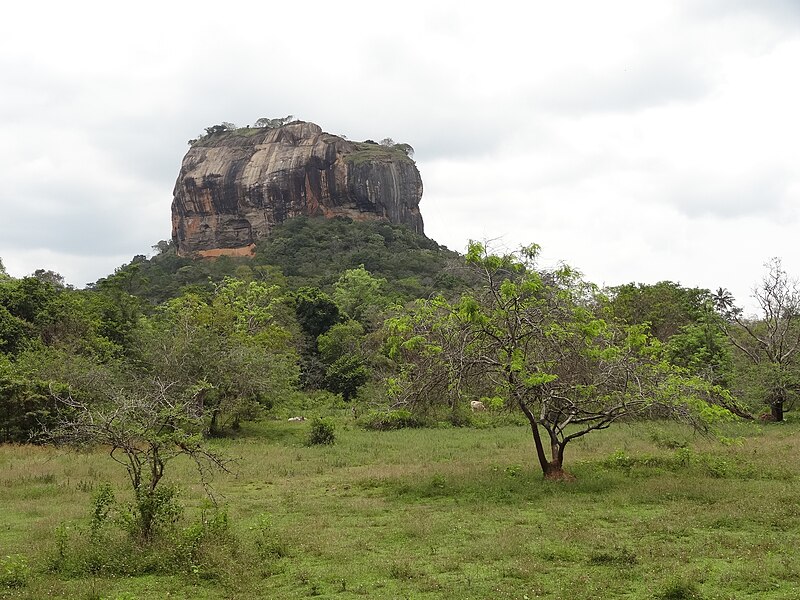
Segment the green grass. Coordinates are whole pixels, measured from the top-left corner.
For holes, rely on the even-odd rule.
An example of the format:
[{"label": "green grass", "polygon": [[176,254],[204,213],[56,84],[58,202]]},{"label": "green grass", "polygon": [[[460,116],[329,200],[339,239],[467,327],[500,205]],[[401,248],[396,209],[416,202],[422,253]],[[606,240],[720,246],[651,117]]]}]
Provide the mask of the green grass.
[{"label": "green grass", "polygon": [[[124,491],[125,475],[103,452],[81,455],[28,446],[0,446],[0,557],[23,555],[30,570],[26,586],[0,589],[0,598],[400,598],[622,598],[787,599],[800,597],[800,555],[799,424],[763,426],[743,423],[727,433],[735,441],[727,445],[703,439],[671,425],[638,424],[593,434],[567,448],[568,468],[577,478],[575,482],[544,483],[534,464],[529,430],[521,426],[474,429],[412,429],[383,432],[362,431],[340,417],[334,446],[305,446],[308,425],[271,421],[248,426],[237,438],[214,441],[220,449],[239,458],[236,476],[217,476],[214,486],[243,545],[255,544],[259,535],[266,536],[267,558],[235,566],[214,579],[191,573],[163,576],[66,579],[45,571],[59,523],[74,528],[86,523],[93,489],[106,480]],[[190,514],[196,514],[204,500],[189,464],[176,464],[171,479],[183,487],[183,500]]]}]

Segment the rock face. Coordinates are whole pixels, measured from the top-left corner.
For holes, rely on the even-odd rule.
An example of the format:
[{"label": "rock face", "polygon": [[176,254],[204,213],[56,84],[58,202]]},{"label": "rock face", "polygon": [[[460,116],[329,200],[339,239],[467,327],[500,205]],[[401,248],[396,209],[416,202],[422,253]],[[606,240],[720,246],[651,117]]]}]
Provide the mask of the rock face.
[{"label": "rock face", "polygon": [[415,164],[399,146],[390,147],[369,143],[355,143],[324,132],[316,124],[298,121],[274,129],[251,128],[212,134],[194,143],[185,156],[175,188],[172,209],[173,237],[180,255],[220,256],[252,254],[256,241],[268,236],[273,226],[295,216],[345,216],[357,220],[382,220],[406,225],[418,233],[423,233],[423,221],[418,207],[422,194],[422,182]]}]

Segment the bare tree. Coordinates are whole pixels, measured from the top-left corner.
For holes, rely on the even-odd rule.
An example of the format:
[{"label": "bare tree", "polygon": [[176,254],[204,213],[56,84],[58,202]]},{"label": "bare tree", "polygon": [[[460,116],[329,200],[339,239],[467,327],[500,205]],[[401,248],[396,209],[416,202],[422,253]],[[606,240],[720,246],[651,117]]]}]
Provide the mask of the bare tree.
[{"label": "bare tree", "polygon": [[753,296],[759,307],[761,313],[754,318],[745,317],[743,309],[734,306],[734,297],[726,290],[720,288],[714,296],[715,304],[725,320],[725,331],[740,354],[753,368],[747,372],[747,378],[758,386],[765,402],[770,408],[770,419],[776,421],[783,421],[785,411],[791,408],[800,385],[797,374],[798,368],[797,360],[800,347],[800,289],[796,280],[789,277],[778,258],[773,258],[764,265],[767,271],[760,284],[753,291]]},{"label": "bare tree", "polygon": [[202,399],[206,391],[202,385],[188,390],[179,381],[165,379],[162,374],[114,373],[102,366],[96,366],[91,382],[85,379],[77,384],[84,389],[68,388],[53,388],[52,393],[58,403],[55,423],[44,432],[45,440],[55,444],[76,447],[101,447],[107,449],[111,458],[126,469],[133,494],[137,531],[143,539],[150,540],[168,498],[160,489],[167,465],[179,456],[187,456],[195,463],[202,483],[211,497],[208,478],[212,469],[227,471],[227,460],[207,446],[203,438]]}]

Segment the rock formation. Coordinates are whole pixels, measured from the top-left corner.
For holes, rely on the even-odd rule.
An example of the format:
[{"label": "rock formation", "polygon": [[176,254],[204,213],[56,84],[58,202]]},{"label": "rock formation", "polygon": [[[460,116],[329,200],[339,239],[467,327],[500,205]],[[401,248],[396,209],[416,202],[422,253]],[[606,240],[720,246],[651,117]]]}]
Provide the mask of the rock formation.
[{"label": "rock formation", "polygon": [[401,146],[384,146],[372,143],[355,143],[324,132],[316,124],[297,121],[278,128],[246,128],[211,134],[194,142],[184,158],[174,192],[172,207],[173,237],[180,255],[218,256],[251,254],[257,241],[267,236],[274,225],[294,216],[345,216],[357,220],[377,219],[406,225],[418,233],[423,233],[423,221],[418,207],[422,194],[422,182],[416,166]]}]

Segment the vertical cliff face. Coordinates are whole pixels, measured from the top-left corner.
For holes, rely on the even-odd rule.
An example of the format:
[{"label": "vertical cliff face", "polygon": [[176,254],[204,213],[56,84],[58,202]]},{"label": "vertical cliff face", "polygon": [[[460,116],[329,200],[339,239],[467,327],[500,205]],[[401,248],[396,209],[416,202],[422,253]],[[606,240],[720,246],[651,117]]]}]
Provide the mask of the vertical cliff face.
[{"label": "vertical cliff face", "polygon": [[252,253],[255,242],[267,236],[274,225],[294,216],[346,216],[356,220],[383,220],[406,225],[418,233],[423,233],[423,223],[419,208],[423,184],[415,164],[402,149],[369,143],[354,143],[324,132],[316,124],[297,121],[276,129],[253,128],[213,134],[194,143],[185,156],[175,188],[172,206],[173,237],[180,255],[198,254],[202,256],[245,255]]}]

